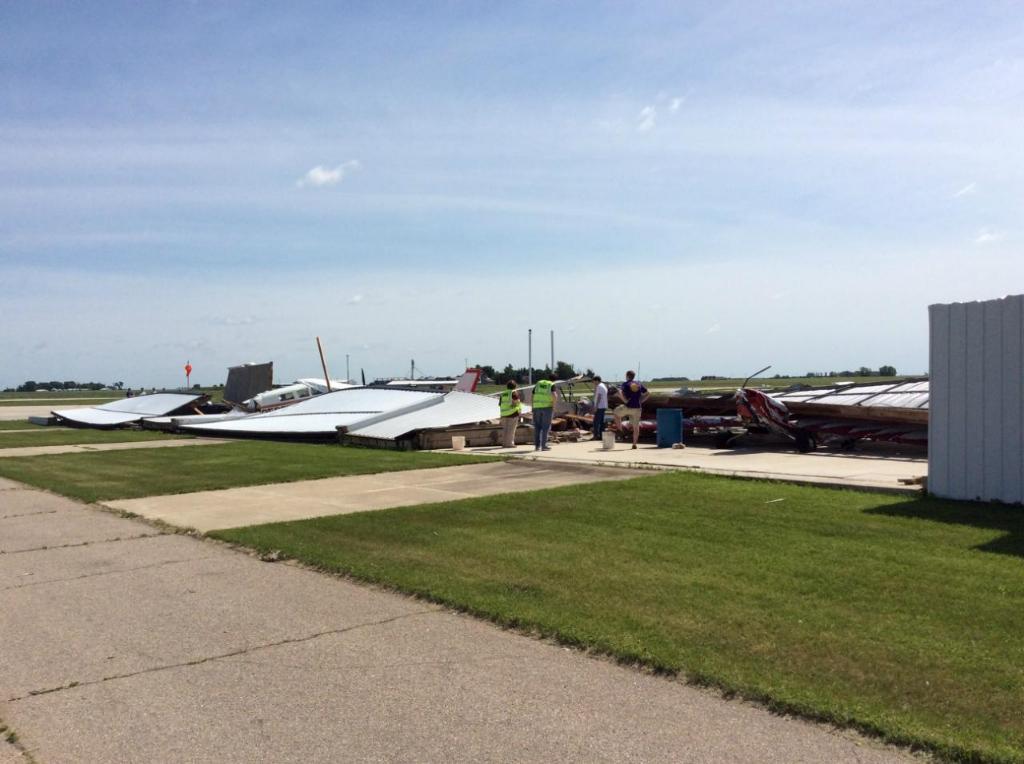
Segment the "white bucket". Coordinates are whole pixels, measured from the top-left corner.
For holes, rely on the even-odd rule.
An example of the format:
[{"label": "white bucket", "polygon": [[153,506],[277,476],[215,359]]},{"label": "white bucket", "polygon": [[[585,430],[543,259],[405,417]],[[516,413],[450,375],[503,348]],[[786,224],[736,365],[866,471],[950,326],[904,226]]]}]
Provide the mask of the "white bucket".
[{"label": "white bucket", "polygon": [[602,436],[602,444],[603,450],[609,451],[614,450],[615,440],[615,432],[605,431]]},{"label": "white bucket", "polygon": [[452,436],[452,449],[457,451],[465,449],[466,441],[465,436]]}]

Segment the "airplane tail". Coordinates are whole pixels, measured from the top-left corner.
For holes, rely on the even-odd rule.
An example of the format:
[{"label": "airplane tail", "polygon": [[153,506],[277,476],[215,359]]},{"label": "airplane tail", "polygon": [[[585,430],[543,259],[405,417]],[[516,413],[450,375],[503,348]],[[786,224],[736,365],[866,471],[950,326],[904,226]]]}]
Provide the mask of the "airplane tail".
[{"label": "airplane tail", "polygon": [[459,379],[454,389],[455,391],[462,392],[472,393],[476,391],[482,371],[477,367],[472,369],[467,369]]},{"label": "airplane tail", "polygon": [[783,403],[772,398],[759,390],[743,387],[738,390],[735,397],[738,414],[744,421],[764,427],[773,432],[793,438],[796,430],[790,419],[789,409]]}]

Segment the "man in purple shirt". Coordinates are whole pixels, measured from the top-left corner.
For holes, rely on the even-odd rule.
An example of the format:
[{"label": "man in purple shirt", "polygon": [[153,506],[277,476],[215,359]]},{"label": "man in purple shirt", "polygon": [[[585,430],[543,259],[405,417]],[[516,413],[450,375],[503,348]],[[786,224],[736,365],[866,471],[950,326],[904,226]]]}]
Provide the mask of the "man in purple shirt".
[{"label": "man in purple shirt", "polygon": [[626,374],[626,382],[619,388],[618,397],[624,402],[613,410],[617,429],[621,432],[623,419],[628,417],[633,431],[633,441],[632,448],[636,450],[640,429],[642,404],[649,396],[648,390],[642,383],[635,380],[636,372],[630,369]]}]

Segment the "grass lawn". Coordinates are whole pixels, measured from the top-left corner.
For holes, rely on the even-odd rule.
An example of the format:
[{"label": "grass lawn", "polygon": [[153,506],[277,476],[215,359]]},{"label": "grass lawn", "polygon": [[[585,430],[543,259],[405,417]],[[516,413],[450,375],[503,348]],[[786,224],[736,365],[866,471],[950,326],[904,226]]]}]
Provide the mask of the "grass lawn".
[{"label": "grass lawn", "polygon": [[277,550],[322,568],[392,586],[510,626],[526,629],[766,702],[771,707],[859,728],[895,741],[919,745],[956,759],[1020,761],[1024,753],[1024,510],[678,473],[631,480],[214,532],[216,537],[265,550]]},{"label": "grass lawn", "polygon": [[421,452],[394,452],[344,447],[331,444],[312,444],[257,441],[244,441],[220,445],[4,458],[0,459],[0,476],[57,492],[86,502],[187,492],[349,475],[467,464],[466,456]]},{"label": "grass lawn", "polygon": [[55,390],[43,392],[0,392],[0,402],[14,401],[21,405],[31,405],[33,401],[45,401],[65,399],[92,398],[100,398],[108,400],[124,397],[124,392],[105,390]]},{"label": "grass lawn", "polygon": [[0,407],[49,406],[55,409],[64,409],[90,406],[107,403],[120,399],[116,398],[91,397],[82,395],[80,399],[59,400],[55,398],[45,398],[41,396],[35,399],[29,398],[6,400],[0,400]]},{"label": "grass lawn", "polygon": [[[126,391],[96,391],[82,390],[74,391],[54,390],[56,391],[27,393],[19,392],[0,393],[0,406],[16,406],[51,405],[55,408],[70,408],[95,405],[126,399]],[[223,388],[204,387],[206,388],[184,390],[172,389],[158,392],[205,394],[213,401],[221,401]]]},{"label": "grass lawn", "polygon": [[0,420],[0,432],[11,430],[33,430],[41,432],[56,429],[51,426],[34,425],[26,419],[6,421]]},{"label": "grass lawn", "polygon": [[161,432],[124,429],[118,430],[74,429],[35,427],[27,425],[38,431],[26,432],[6,432],[0,428],[0,449],[30,446],[45,446],[79,444],[115,443],[159,440],[173,438],[189,437],[178,435],[170,436]]}]

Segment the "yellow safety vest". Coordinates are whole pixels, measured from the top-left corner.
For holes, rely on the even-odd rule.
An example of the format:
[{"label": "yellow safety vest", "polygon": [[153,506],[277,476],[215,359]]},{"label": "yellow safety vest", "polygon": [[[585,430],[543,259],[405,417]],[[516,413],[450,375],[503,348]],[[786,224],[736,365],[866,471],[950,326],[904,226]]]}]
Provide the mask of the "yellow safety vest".
[{"label": "yellow safety vest", "polygon": [[514,391],[507,389],[500,395],[500,417],[506,417],[516,415],[520,413],[521,409],[521,402],[512,398]]},{"label": "yellow safety vest", "polygon": [[553,393],[552,395],[553,382],[546,380],[542,380],[536,384],[534,391],[532,406],[534,409],[541,408],[553,408]]}]

